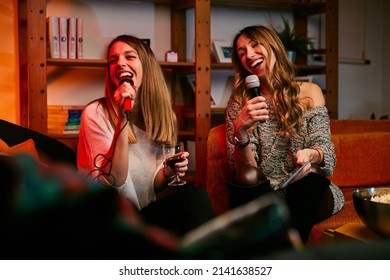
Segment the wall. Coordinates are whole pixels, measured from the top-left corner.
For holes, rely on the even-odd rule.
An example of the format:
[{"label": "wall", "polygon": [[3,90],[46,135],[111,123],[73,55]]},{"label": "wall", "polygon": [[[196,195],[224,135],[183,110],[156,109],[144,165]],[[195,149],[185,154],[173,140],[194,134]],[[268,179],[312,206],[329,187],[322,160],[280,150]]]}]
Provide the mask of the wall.
[{"label": "wall", "polygon": [[390,17],[388,16],[390,9],[390,1],[383,1],[383,27],[382,31],[383,45],[382,73],[381,107],[380,110],[382,115],[388,115],[390,119],[390,88],[387,82],[390,81],[390,51],[389,53],[390,47]]},{"label": "wall", "polygon": [[[369,60],[370,64],[350,64],[341,62],[339,65],[339,119],[368,119],[373,112],[378,119],[381,115],[390,114],[390,103],[389,90],[385,83],[389,78],[389,69],[390,57],[388,53],[390,32],[388,15],[390,11],[390,6],[388,1],[380,0],[362,0],[365,7],[364,18],[357,19],[364,22],[363,30],[360,30],[361,22],[355,23],[350,21],[352,11],[348,5],[343,5],[343,2],[352,0],[339,0],[340,4],[339,15],[339,23],[340,29],[344,26],[351,26],[350,32],[363,32],[363,48],[365,48],[366,59]],[[362,49],[362,43],[355,45],[349,45],[340,31],[339,36],[339,48],[341,49],[346,47]]]},{"label": "wall", "polygon": [[1,37],[0,52],[0,118],[15,123],[19,123],[19,89],[18,85],[19,83],[17,37],[17,1],[9,0],[3,0],[0,4],[0,35]]}]

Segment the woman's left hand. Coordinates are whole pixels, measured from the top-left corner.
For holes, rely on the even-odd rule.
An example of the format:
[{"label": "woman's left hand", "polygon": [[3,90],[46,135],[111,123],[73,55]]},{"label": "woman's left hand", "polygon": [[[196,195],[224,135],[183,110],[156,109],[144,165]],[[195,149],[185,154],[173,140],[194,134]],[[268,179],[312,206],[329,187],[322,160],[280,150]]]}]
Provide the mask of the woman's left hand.
[{"label": "woman's left hand", "polygon": [[313,155],[313,151],[316,152],[315,150],[311,149],[305,149],[301,150],[298,150],[295,156],[296,158],[296,169],[298,169],[309,160],[310,163],[306,165],[300,174],[298,175],[297,176],[294,181],[296,181],[306,176],[311,172],[312,166],[313,160],[312,162]]},{"label": "woman's left hand", "polygon": [[183,160],[175,164],[175,169],[172,171],[177,172],[178,172],[179,176],[181,177],[185,176],[186,171],[188,171],[188,163],[189,163],[188,159],[189,153],[186,151],[180,153],[180,156]]}]

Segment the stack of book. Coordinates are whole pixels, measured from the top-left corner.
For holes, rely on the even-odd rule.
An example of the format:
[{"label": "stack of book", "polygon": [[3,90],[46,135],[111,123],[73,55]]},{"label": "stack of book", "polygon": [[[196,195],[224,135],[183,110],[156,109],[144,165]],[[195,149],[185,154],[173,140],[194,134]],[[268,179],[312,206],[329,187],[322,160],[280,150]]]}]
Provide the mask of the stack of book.
[{"label": "stack of book", "polygon": [[81,114],[84,106],[74,105],[48,105],[48,134],[51,135],[74,134],[78,134],[80,125]]},{"label": "stack of book", "polygon": [[48,16],[47,19],[47,56],[51,58],[57,58],[70,59],[83,58],[83,22],[82,18],[78,17],[77,18],[73,17],[70,18],[54,16]]}]

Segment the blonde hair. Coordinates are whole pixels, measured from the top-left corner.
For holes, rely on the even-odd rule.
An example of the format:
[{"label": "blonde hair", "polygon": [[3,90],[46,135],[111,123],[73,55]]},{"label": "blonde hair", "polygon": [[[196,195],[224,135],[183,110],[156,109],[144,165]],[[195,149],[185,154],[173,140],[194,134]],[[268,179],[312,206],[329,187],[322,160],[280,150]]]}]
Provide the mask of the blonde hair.
[{"label": "blonde hair", "polygon": [[[265,82],[269,87],[270,92],[273,94],[273,104],[274,117],[281,122],[282,126],[280,133],[292,137],[298,136],[294,129],[301,126],[302,117],[307,105],[300,98],[299,93],[300,89],[298,84],[294,79],[296,72],[295,67],[288,57],[283,44],[275,32],[264,26],[256,25],[258,26],[249,26],[241,30],[234,38],[232,48],[232,62],[236,73],[232,96],[236,100],[243,106],[250,97],[245,88],[245,78],[250,74],[242,65],[237,52],[237,41],[242,34],[249,39],[263,45],[269,55],[267,57]],[[271,62],[271,52],[275,57],[275,64],[271,72],[269,66]]]},{"label": "blonde hair", "polygon": [[[141,85],[138,89],[131,116],[131,123],[145,130],[149,138],[160,143],[175,143],[177,140],[177,123],[176,116],[173,110],[170,94],[162,70],[151,49],[144,41],[133,36],[127,35],[120,35],[113,40],[109,45],[107,51],[107,62],[110,50],[114,43],[120,41],[126,43],[137,51],[142,65],[144,74],[142,80]],[[107,69],[105,87],[105,102],[101,102],[105,105],[111,123],[114,127],[118,120],[118,113],[114,102],[113,95],[116,88],[110,77],[109,70],[109,66],[107,63]],[[129,126],[129,143],[137,143],[132,126]]]}]

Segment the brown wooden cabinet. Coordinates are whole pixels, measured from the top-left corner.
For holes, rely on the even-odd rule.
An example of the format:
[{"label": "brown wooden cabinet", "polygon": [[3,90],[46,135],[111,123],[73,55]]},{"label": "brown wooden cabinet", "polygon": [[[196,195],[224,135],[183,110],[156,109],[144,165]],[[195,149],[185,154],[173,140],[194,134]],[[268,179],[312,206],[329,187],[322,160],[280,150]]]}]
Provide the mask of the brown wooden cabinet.
[{"label": "brown wooden cabinet", "polygon": [[[309,74],[313,73],[326,75],[326,102],[331,118],[337,118],[338,60],[338,0],[330,0],[320,2],[281,0],[250,0],[242,1],[220,0],[158,0],[152,1],[146,0],[140,2],[153,2],[159,5],[171,5],[171,47],[178,52],[179,63],[173,63],[161,62],[162,69],[174,73],[184,70],[195,74],[196,84],[194,116],[195,122],[195,131],[182,131],[181,136],[186,138],[191,137],[195,142],[195,159],[196,171],[195,184],[200,187],[205,186],[206,178],[207,138],[211,125],[211,115],[212,111],[210,107],[211,83],[211,69],[220,69],[232,67],[231,65],[211,63],[210,15],[212,7],[217,6],[235,9],[265,9],[273,11],[283,10],[290,11],[294,14],[296,33],[307,33],[307,17],[314,14],[326,13],[326,49],[317,51],[326,55],[326,66],[308,66],[305,57],[298,58],[297,63],[301,72]],[[47,65],[62,66],[74,66],[103,67],[104,60],[93,60],[89,59],[77,60],[63,60],[47,59],[46,54],[46,0],[23,0],[18,2],[19,20],[20,85],[20,99],[21,125],[43,133],[47,133]],[[186,62],[186,12],[187,8],[194,8],[195,14],[195,62]],[[223,109],[213,109],[219,111]]]}]

